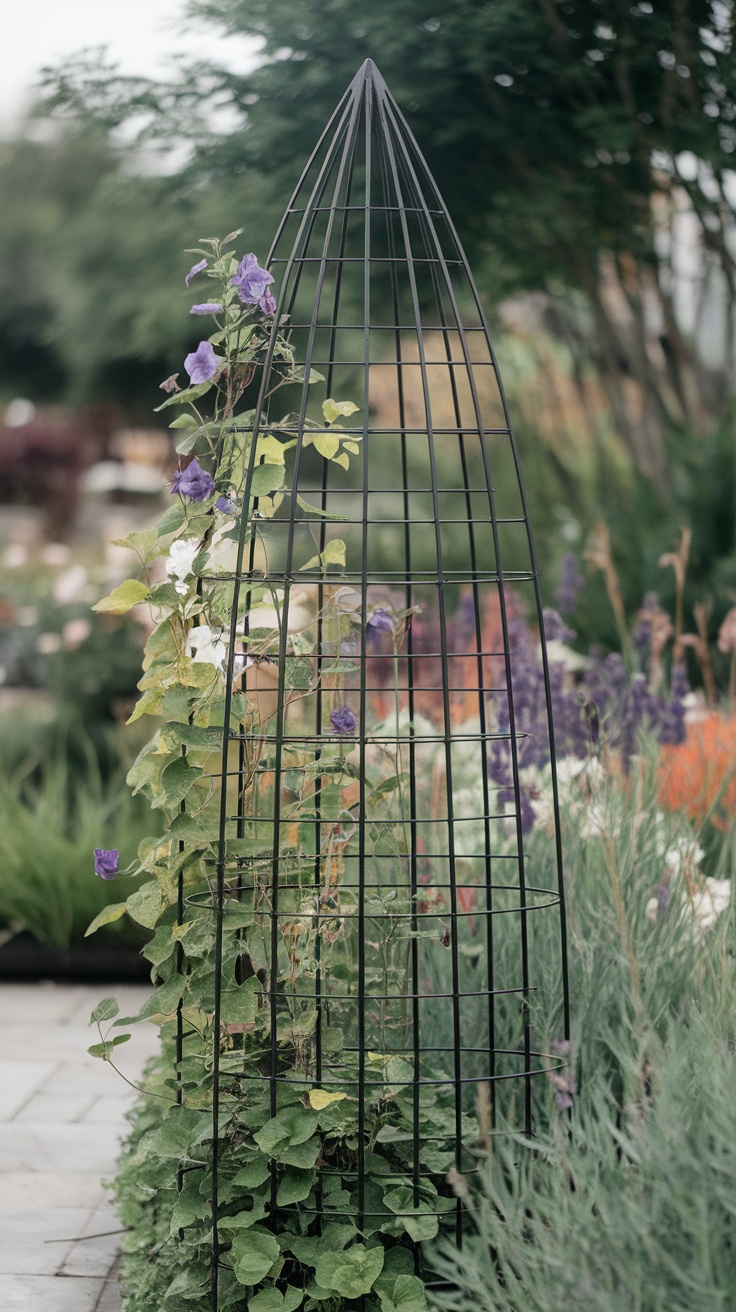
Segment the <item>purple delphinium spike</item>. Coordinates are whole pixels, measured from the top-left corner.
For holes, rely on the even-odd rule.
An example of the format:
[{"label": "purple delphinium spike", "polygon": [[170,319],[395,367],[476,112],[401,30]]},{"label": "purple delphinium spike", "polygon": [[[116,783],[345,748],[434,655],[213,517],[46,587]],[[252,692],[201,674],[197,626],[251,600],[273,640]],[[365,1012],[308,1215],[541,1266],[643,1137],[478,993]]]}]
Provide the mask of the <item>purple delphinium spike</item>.
[{"label": "purple delphinium spike", "polygon": [[224,362],[222,357],[217,356],[210,341],[201,341],[195,352],[190,353],[185,357],[184,366],[194,386],[211,380]]},{"label": "purple delphinium spike", "polygon": [[331,712],[330,719],[333,733],[349,735],[355,732],[357,725],[357,719],[354,713],[350,707],[346,705],[342,705]]},{"label": "purple delphinium spike", "polygon": [[555,599],[558,611],[564,617],[572,615],[577,607],[578,594],[585,584],[585,579],[581,571],[577,555],[573,552],[567,552],[563,559],[559,584],[555,595]]},{"label": "purple delphinium spike", "polygon": [[222,313],[222,305],[214,302],[194,304],[190,309],[190,314],[195,315],[207,315],[212,314],[216,315]]},{"label": "purple delphinium spike", "polygon": [[685,666],[680,663],[673,665],[670,684],[670,696],[665,705],[660,724],[659,740],[663,744],[678,745],[686,741],[685,699],[691,690]]},{"label": "purple delphinium spike", "polygon": [[98,848],[94,850],[94,870],[96,875],[107,881],[114,880],[118,870],[119,853],[117,849],[110,850]]},{"label": "purple delphinium spike", "polygon": [[557,641],[563,643],[569,642],[575,638],[575,631],[569,628],[558,611],[549,607],[545,607],[543,613],[544,634],[547,641]]},{"label": "purple delphinium spike", "polygon": [[171,488],[171,494],[176,493],[192,501],[199,502],[207,500],[213,493],[215,489],[215,484],[211,475],[200,467],[198,460],[194,458],[185,469],[177,471],[174,477]]},{"label": "purple delphinium spike", "polygon": [[194,265],[193,265],[185,277],[185,286],[188,287],[193,279],[203,270],[207,267],[208,262],[207,259],[203,259]]},{"label": "purple delphinium spike", "polygon": [[239,299],[245,304],[256,305],[265,313],[272,314],[276,308],[274,299],[268,288],[274,281],[273,276],[267,271],[259,266],[255,254],[249,253],[243,257],[238,266],[235,275],[230,281],[237,289]]}]

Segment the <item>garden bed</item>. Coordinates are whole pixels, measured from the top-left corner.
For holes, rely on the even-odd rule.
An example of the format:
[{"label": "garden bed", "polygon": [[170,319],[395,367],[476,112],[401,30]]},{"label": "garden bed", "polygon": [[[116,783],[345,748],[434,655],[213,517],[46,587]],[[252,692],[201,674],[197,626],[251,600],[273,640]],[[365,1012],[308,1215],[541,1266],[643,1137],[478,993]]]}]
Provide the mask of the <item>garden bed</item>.
[{"label": "garden bed", "polygon": [[0,981],[23,981],[44,979],[85,983],[140,983],[150,981],[150,964],[141,956],[139,947],[128,944],[89,944],[60,948],[39,942],[30,933],[21,932],[0,946]]}]

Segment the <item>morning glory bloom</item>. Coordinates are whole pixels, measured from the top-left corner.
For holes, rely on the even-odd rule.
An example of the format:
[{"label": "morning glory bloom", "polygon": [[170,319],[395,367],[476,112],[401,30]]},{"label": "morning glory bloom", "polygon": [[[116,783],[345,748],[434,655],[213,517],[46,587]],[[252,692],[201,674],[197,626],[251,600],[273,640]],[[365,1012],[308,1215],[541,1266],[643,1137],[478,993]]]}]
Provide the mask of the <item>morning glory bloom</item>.
[{"label": "morning glory bloom", "polygon": [[193,279],[203,270],[207,267],[208,261],[203,259],[193,266],[189,271],[185,277],[185,286],[188,287]]},{"label": "morning glory bloom", "polygon": [[221,314],[222,310],[222,304],[211,302],[192,305],[190,309],[190,314],[195,315]]},{"label": "morning glory bloom", "polygon": [[94,850],[94,868],[95,874],[105,880],[109,881],[114,879],[118,870],[119,851],[116,849],[107,850],[98,848]]},{"label": "morning glory bloom", "polygon": [[369,617],[366,622],[366,630],[376,633],[382,631],[393,633],[395,625],[393,617],[390,611],[382,607],[377,607]]},{"label": "morning glory bloom", "polygon": [[227,638],[222,631],[213,629],[205,624],[193,627],[187,638],[185,649],[190,659],[196,663],[206,663],[214,665],[217,669],[222,669],[227,657]]},{"label": "morning glory bloom", "polygon": [[196,351],[187,355],[184,362],[184,366],[190,378],[191,383],[195,385],[210,381],[224,362],[222,357],[217,356],[210,341],[201,341]]},{"label": "morning glory bloom", "polygon": [[201,550],[201,542],[197,538],[175,540],[171,545],[168,558],[165,563],[165,572],[169,578],[175,580],[174,585],[176,591],[180,596],[185,596],[189,589],[185,581],[193,572],[193,564],[194,560]]},{"label": "morning glory bloom", "polygon": [[243,257],[231,282],[237,288],[239,299],[246,304],[256,305],[265,313],[273,313],[275,309],[275,301],[268,288],[274,281],[273,276],[259,266],[255,254],[249,253]]},{"label": "morning glory bloom", "polygon": [[233,515],[236,509],[235,505],[225,494],[221,494],[217,499],[215,503],[215,509],[227,515]]},{"label": "morning glory bloom", "polygon": [[208,499],[215,490],[215,484],[211,475],[199,465],[198,461],[195,457],[185,469],[177,471],[172,482],[171,494],[178,493],[192,501],[200,502]]},{"label": "morning glory bloom", "polygon": [[351,708],[346,705],[342,705],[334,710],[330,716],[330,721],[333,733],[338,734],[351,734],[355,732],[357,725],[357,719]]}]

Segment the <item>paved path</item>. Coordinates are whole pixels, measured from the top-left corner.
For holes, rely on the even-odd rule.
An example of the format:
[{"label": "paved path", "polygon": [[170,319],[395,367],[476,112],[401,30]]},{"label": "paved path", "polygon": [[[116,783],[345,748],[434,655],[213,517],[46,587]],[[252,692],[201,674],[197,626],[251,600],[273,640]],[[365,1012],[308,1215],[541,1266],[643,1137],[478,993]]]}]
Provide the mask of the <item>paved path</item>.
[{"label": "paved path", "polygon": [[[98,1039],[96,1030],[88,1028],[89,1013],[102,997],[113,993],[120,1000],[122,1015],[135,1014],[147,993],[146,987],[39,984],[0,986],[0,1310],[7,1312],[116,1312],[121,1306],[116,1270],[120,1234],[83,1240],[121,1228],[101,1182],[113,1174],[121,1134],[125,1128],[124,1115],[136,1094],[104,1063],[87,1055],[86,1048]],[[136,1080],[158,1041],[154,1026],[132,1026],[133,1039],[118,1050],[117,1062],[129,1079]]]}]

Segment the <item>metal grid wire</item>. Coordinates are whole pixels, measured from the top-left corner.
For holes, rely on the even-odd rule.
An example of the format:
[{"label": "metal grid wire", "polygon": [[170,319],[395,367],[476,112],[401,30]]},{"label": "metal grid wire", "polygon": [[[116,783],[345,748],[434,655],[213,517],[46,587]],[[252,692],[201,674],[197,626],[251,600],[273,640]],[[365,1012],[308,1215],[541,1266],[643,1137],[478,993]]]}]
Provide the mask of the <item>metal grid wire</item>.
[{"label": "metal grid wire", "polygon": [[[253,663],[241,683],[263,708],[261,724],[230,733],[223,745],[219,847],[211,892],[189,900],[217,917],[213,1083],[214,1225],[213,1306],[217,1308],[217,1273],[228,1261],[217,1228],[221,1111],[251,1083],[267,1087],[271,1117],[284,1081],[349,1090],[358,1102],[358,1135],[352,1179],[359,1231],[375,1210],[369,1185],[367,1107],[386,1076],[376,1057],[397,1056],[414,1123],[409,1179],[416,1191],[430,1177],[443,1193],[453,1232],[461,1243],[464,1205],[425,1162],[430,1142],[450,1148],[457,1173],[474,1170],[467,1143],[478,1136],[478,1089],[487,1089],[486,1133],[503,1124],[531,1134],[535,1084],[550,1063],[532,1033],[532,1015],[550,981],[536,979],[533,948],[534,918],[553,917],[560,958],[550,1005],[566,1035],[568,1009],[560,846],[549,686],[535,558],[514,437],[478,295],[452,223],[410,131],[373,62],[366,61],[342,99],[298,182],[269,256],[282,321],[305,371],[322,373],[324,381],[308,384],[279,430],[296,438],[291,492],[268,523],[268,557],[244,515],[234,574],[227,688],[237,687],[236,653],[253,650],[249,596],[265,579],[279,590],[278,658]],[[539,732],[549,741],[554,799],[544,871],[529,867],[520,805],[522,736],[516,725],[510,627],[521,603],[539,626],[547,696]],[[264,1001],[270,1012],[270,1057],[266,1071],[224,1059],[220,1044],[223,955],[231,915],[245,904],[260,917],[265,931]],[[400,643],[393,647],[381,629],[354,642],[339,696],[353,709],[356,729],[340,738],[352,770],[351,796],[338,805],[318,767],[326,741],[336,741],[329,717],[336,682],[325,674],[341,655],[323,626],[324,607],[341,603],[363,618],[383,608],[406,615]],[[353,398],[360,410],[331,429],[359,446],[347,469],[317,457],[302,437],[324,398]],[[313,977],[287,993],[277,982],[284,935],[300,925],[305,894],[312,895],[309,923],[318,965]],[[306,606],[317,619],[312,684],[296,698],[290,682],[295,614]],[[247,507],[257,457],[255,436],[275,422],[270,393],[275,333],[266,356],[242,496]],[[392,754],[403,785],[386,802],[385,816],[368,810],[367,793],[377,755]],[[301,821],[299,853],[290,846],[290,789],[300,770],[313,780],[310,817]],[[298,1076],[283,1066],[278,1034],[296,1018],[305,1018],[305,1055]],[[232,857],[233,843],[254,820],[271,834],[272,858]],[[450,1117],[433,1135],[420,1127],[424,1089],[443,1089]],[[338,534],[346,544],[346,568],[299,567]],[[329,1206],[329,1167],[319,1166],[314,1225],[338,1214]],[[400,927],[404,985],[386,967],[386,935]],[[509,765],[505,793],[490,766],[500,750]],[[246,800],[247,772],[258,779],[259,815]],[[278,1232],[277,1172],[274,1166],[269,1225]],[[402,853],[382,847],[382,831],[402,833]],[[344,1046],[334,1052],[329,1036],[339,1024]],[[353,976],[340,969],[341,952],[352,954]],[[296,494],[323,514],[302,513]]]}]

